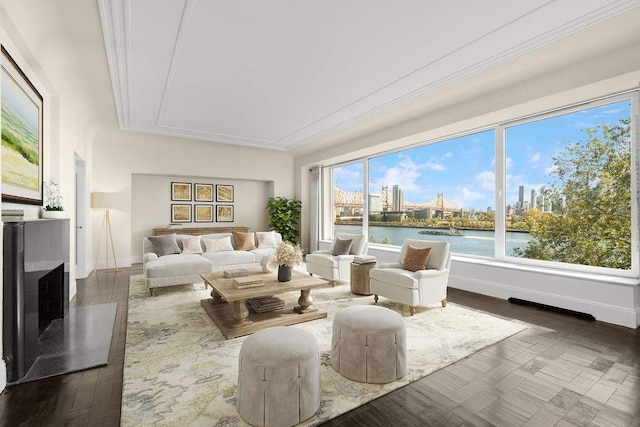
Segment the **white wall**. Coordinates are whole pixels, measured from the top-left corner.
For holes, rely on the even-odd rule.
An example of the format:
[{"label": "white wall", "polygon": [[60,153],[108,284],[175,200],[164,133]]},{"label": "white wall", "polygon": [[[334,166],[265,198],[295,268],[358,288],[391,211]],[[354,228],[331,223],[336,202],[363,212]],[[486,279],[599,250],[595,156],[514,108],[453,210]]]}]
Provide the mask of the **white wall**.
[{"label": "white wall", "polygon": [[[293,197],[293,156],[288,153],[154,135],[113,130],[104,132],[96,137],[93,159],[93,192],[117,192],[121,201],[121,209],[111,212],[111,220],[118,266],[128,266],[140,259],[140,229],[134,230],[133,225],[148,228],[148,224],[138,216],[150,214],[134,207],[132,181],[136,175],[159,175],[181,177],[210,177],[218,183],[245,182],[263,182],[258,191],[256,205],[244,203],[235,207],[236,224],[259,228],[266,227],[263,203],[265,195]],[[153,226],[165,226],[169,223],[167,197],[169,185],[161,185],[150,197],[156,199],[160,210],[151,214],[160,221]],[[94,242],[97,246],[97,238],[103,216],[102,211],[93,211]],[[99,268],[106,264],[103,248],[98,263]],[[249,194],[236,190],[238,197],[245,198]],[[255,214],[261,221],[249,220]],[[257,205],[262,205],[258,210]]]},{"label": "white wall", "polygon": [[[406,121],[379,128],[374,132],[334,137],[340,142],[320,152],[298,154],[295,161],[296,195],[303,202],[302,247],[309,246],[309,214],[306,210],[309,198],[308,168],[317,165],[329,165],[448,136],[512,119],[638,87],[640,80],[640,32],[635,24],[640,18],[639,10],[604,25],[592,27],[576,35],[505,64],[433,95],[423,106],[423,113],[408,117]],[[518,266],[482,261],[456,256],[452,262],[449,286],[501,298],[514,297],[592,314],[599,320],[634,328],[640,325],[640,291],[637,278],[633,280],[602,276],[569,274],[551,270],[523,268]],[[395,251],[380,250],[373,247],[368,251],[387,260],[397,257]],[[324,204],[331,203],[325,193]]]},{"label": "white wall", "polygon": [[153,228],[165,227],[171,222],[170,209],[172,203],[183,203],[192,205],[192,219],[194,219],[193,206],[200,204],[216,207],[215,196],[213,202],[183,202],[171,201],[171,182],[183,182],[207,184],[212,184],[214,189],[216,184],[234,185],[234,203],[221,203],[234,205],[234,222],[216,222],[214,213],[213,222],[199,222],[183,223],[183,228],[202,227],[246,226],[253,230],[259,231],[268,229],[268,217],[266,209],[266,203],[271,194],[272,182],[205,177],[133,174],[131,190],[131,234],[132,262],[142,262],[142,238],[153,235]]}]

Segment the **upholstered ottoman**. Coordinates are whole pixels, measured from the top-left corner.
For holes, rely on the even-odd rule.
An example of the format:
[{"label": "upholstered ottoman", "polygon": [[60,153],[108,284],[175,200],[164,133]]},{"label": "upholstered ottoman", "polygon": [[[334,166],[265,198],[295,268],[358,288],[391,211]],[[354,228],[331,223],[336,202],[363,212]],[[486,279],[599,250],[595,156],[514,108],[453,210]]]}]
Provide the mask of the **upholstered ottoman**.
[{"label": "upholstered ottoman", "polygon": [[250,424],[258,426],[292,426],[313,416],[320,406],[321,396],[319,349],[316,338],[310,333],[296,327],[272,327],[257,332],[247,338],[242,345],[239,356],[239,368],[237,398],[236,403],[238,411],[243,420]]},{"label": "upholstered ottoman", "polygon": [[407,372],[406,349],[406,333],[404,321],[401,315],[394,311],[383,307],[367,305],[363,306],[352,306],[339,310],[334,317],[332,335],[332,347],[331,358],[333,368],[343,376],[354,381],[370,383],[387,383],[403,377]]}]

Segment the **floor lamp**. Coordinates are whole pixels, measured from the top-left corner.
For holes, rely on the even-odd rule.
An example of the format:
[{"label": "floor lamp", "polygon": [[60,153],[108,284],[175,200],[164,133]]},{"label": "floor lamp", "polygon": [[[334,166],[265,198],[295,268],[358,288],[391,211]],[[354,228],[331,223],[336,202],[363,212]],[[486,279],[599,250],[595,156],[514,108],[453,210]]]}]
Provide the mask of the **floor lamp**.
[{"label": "floor lamp", "polygon": [[110,210],[117,206],[116,193],[102,192],[93,192],[91,195],[91,205],[92,209],[100,210],[104,210],[104,217],[100,231],[95,261],[94,265],[97,270],[97,262],[99,257],[103,232],[104,230],[105,238],[106,268],[109,269],[109,243],[110,245],[116,271],[118,270],[112,233],[110,219]]}]

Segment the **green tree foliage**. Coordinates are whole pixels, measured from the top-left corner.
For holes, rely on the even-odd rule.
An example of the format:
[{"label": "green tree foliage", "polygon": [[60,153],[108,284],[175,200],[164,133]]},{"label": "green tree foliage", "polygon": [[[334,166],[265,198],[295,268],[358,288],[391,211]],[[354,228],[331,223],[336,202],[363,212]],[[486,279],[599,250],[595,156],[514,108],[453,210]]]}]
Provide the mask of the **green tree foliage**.
[{"label": "green tree foliage", "polygon": [[296,245],[299,234],[298,225],[300,217],[301,203],[300,201],[283,197],[270,197],[267,202],[267,209],[270,220],[269,227],[274,231],[279,232],[282,236],[283,240]]},{"label": "green tree foliage", "polygon": [[553,213],[540,216],[536,219],[536,226],[529,231],[534,238],[524,249],[516,250],[516,256],[537,259],[621,269],[629,269],[631,265],[631,157],[630,120],[626,119],[615,125],[602,125],[586,130],[586,141],[571,143],[552,158],[554,166],[552,177],[556,180],[548,187],[540,191],[553,201]]}]

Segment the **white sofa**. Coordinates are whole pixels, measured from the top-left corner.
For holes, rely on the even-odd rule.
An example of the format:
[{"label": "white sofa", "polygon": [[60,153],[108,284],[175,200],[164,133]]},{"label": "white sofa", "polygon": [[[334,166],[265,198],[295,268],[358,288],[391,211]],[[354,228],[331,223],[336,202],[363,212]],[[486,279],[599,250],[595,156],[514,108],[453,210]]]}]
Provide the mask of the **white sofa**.
[{"label": "white sofa", "polygon": [[[202,254],[189,253],[182,253],[185,239],[195,237],[190,235],[175,235],[176,241],[181,253],[171,254],[160,256],[154,251],[154,245],[148,237],[143,238],[143,271],[145,282],[152,296],[156,293],[154,288],[202,282],[201,273],[230,269],[260,267],[263,257],[275,254],[275,247],[259,248],[258,236],[254,232],[256,249],[246,250],[229,250],[210,252],[206,252],[205,240],[223,239],[229,235],[233,248],[238,248],[232,233],[217,233],[200,235]],[[279,233],[274,232],[275,244],[279,243],[283,240]]]}]

